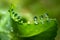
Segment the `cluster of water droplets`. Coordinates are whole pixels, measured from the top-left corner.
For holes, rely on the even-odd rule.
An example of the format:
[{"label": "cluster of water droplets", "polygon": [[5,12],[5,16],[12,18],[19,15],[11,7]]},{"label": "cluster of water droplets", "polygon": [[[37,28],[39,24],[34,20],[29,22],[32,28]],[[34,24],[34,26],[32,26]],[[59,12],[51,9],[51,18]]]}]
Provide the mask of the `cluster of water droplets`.
[{"label": "cluster of water droplets", "polygon": [[[49,18],[48,13],[44,13],[43,15],[41,15],[39,17],[35,16],[33,17],[34,24],[38,24],[41,23],[41,24],[44,24],[44,21],[46,21],[46,22],[50,22],[51,20],[54,20]],[[10,15],[12,15],[14,20],[15,20],[16,22],[23,24],[26,21],[27,24],[31,24],[31,22],[30,21],[26,21],[24,18],[17,14],[17,13],[15,13],[13,9],[8,10],[10,14],[11,13]],[[38,20],[39,19],[39,21]],[[14,18],[15,18],[15,19]],[[55,20],[55,19],[54,19]]]},{"label": "cluster of water droplets", "polygon": [[13,20],[20,23],[24,23],[26,21],[25,18],[24,18],[19,15],[17,15],[19,14],[13,11],[15,10],[11,9],[7,11],[9,12],[12,19],[15,19]]},{"label": "cluster of water droplets", "polygon": [[[40,15],[39,18],[37,16],[34,17],[34,23],[36,24],[40,24],[38,23],[44,24],[44,21],[50,22],[48,21],[50,20],[47,13],[43,14],[45,15]],[[39,22],[38,20],[39,19]]]}]

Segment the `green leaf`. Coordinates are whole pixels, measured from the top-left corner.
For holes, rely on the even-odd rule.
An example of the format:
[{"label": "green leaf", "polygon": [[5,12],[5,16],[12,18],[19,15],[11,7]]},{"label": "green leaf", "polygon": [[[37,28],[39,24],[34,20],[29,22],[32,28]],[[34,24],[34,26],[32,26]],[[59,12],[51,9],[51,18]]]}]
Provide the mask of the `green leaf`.
[{"label": "green leaf", "polygon": [[[50,29],[50,28],[56,28],[57,26],[55,21],[51,21],[51,22],[45,22],[45,24],[42,24],[41,23],[36,25],[35,24],[31,24],[30,25],[26,23],[26,24],[22,24],[23,25],[19,24],[13,21],[12,25],[13,25],[13,27],[15,30],[14,31],[20,35],[20,37],[31,37],[32,36],[34,36],[49,30],[48,29]],[[14,24],[16,24],[14,25]],[[17,30],[15,31],[15,30]],[[16,29],[15,29],[16,28]],[[52,31],[53,31],[53,30]],[[17,31],[17,32],[16,32]]]}]

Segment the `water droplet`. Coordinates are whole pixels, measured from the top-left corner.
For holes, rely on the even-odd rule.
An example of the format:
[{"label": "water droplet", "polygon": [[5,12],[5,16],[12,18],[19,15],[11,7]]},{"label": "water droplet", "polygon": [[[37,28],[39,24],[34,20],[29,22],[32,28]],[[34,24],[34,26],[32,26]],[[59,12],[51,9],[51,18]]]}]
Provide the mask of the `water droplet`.
[{"label": "water droplet", "polygon": [[17,19],[20,19],[20,16],[18,16]]},{"label": "water droplet", "polygon": [[37,20],[37,16],[35,16],[34,19],[35,22]]},{"label": "water droplet", "polygon": [[21,20],[21,23],[23,23],[23,20]]},{"label": "water droplet", "polygon": [[20,18],[19,23],[24,23],[23,19],[21,19]]},{"label": "water droplet", "polygon": [[13,9],[10,10],[13,11]]},{"label": "water droplet", "polygon": [[12,12],[13,15],[15,12]]},{"label": "water droplet", "polygon": [[7,11],[10,12],[10,10]]},{"label": "water droplet", "polygon": [[45,21],[50,22],[51,20],[49,18]]},{"label": "water droplet", "polygon": [[43,15],[42,16],[41,14],[40,19],[43,19]]},{"label": "water droplet", "polygon": [[17,13],[15,13],[14,16],[17,16]]},{"label": "water droplet", "polygon": [[48,13],[45,13],[45,17],[48,17]]}]

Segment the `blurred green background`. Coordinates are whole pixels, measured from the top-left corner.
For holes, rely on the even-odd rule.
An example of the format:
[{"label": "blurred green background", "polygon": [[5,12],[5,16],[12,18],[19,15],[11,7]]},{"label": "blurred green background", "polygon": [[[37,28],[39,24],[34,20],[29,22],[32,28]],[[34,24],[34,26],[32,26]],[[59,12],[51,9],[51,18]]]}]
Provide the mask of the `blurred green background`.
[{"label": "blurred green background", "polygon": [[[19,12],[21,11],[19,10],[23,10],[21,9],[26,8],[30,10],[30,12],[33,12],[31,13],[34,17],[34,15],[40,16],[39,15],[44,13],[47,12],[48,12],[50,17],[52,18],[56,18],[58,23],[58,28],[56,40],[60,40],[60,0],[0,0],[0,11],[3,10],[8,10],[8,9],[12,2],[15,6],[18,13]],[[0,13],[0,15],[1,15],[1,14]]]}]

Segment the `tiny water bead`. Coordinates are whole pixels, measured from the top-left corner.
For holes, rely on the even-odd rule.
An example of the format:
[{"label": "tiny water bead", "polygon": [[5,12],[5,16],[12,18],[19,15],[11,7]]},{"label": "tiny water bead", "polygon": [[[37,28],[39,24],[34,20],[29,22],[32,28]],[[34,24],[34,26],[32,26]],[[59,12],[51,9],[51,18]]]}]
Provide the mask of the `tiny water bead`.
[{"label": "tiny water bead", "polygon": [[44,16],[43,15],[39,16],[40,19],[40,23],[43,24],[44,24]]},{"label": "tiny water bead", "polygon": [[13,9],[9,9],[8,12],[10,12],[15,11]]},{"label": "tiny water bead", "polygon": [[43,14],[46,16],[44,17],[48,17],[48,13]]},{"label": "tiny water bead", "polygon": [[14,16],[15,17],[19,14],[15,13]]},{"label": "tiny water bead", "polygon": [[40,21],[41,24],[44,24],[44,21]]},{"label": "tiny water bead", "polygon": [[13,15],[15,12],[12,12]]},{"label": "tiny water bead", "polygon": [[11,11],[14,11],[12,8]]},{"label": "tiny water bead", "polygon": [[21,22],[23,20],[19,18],[18,20],[17,18],[18,22]]},{"label": "tiny water bead", "polygon": [[7,11],[10,12],[10,10]]},{"label": "tiny water bead", "polygon": [[50,22],[51,21],[48,15],[48,13],[45,13],[44,15],[47,22]]},{"label": "tiny water bead", "polygon": [[37,20],[37,16],[35,16],[34,19],[35,22]]},{"label": "tiny water bead", "polygon": [[21,20],[21,23],[23,23],[23,20]]},{"label": "tiny water bead", "polygon": [[38,20],[37,22],[38,19],[36,15],[34,18],[34,24],[38,24]]},{"label": "tiny water bead", "polygon": [[43,15],[41,15],[40,18],[41,21],[43,19]]},{"label": "tiny water bead", "polygon": [[23,18],[19,18],[21,19],[17,19],[19,23],[27,23],[27,20]]},{"label": "tiny water bead", "polygon": [[22,17],[18,16],[17,15],[17,19],[20,19]]}]

